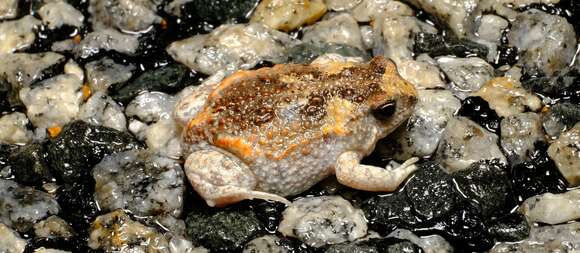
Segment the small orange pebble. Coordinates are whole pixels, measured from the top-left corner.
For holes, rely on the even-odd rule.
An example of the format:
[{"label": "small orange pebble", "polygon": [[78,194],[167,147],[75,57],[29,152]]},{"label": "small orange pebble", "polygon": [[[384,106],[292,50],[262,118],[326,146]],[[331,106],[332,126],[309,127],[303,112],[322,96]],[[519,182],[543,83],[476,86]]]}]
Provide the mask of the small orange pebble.
[{"label": "small orange pebble", "polygon": [[166,29],[168,28],[168,24],[166,20],[165,19],[161,19],[160,24],[161,28],[165,30]]},{"label": "small orange pebble", "polygon": [[550,107],[548,106],[544,106],[541,110],[542,113],[545,113],[549,111],[550,109]]},{"label": "small orange pebble", "polygon": [[51,138],[54,138],[58,136],[62,130],[62,127],[58,126],[54,126],[56,127],[51,127],[47,129],[48,133]]},{"label": "small orange pebble", "polygon": [[73,42],[77,44],[79,44],[81,41],[82,37],[79,35],[77,35],[73,37]]},{"label": "small orange pebble", "polygon": [[83,98],[85,101],[89,99],[91,97],[92,93],[89,85],[87,84],[85,84],[82,86],[82,90]]}]

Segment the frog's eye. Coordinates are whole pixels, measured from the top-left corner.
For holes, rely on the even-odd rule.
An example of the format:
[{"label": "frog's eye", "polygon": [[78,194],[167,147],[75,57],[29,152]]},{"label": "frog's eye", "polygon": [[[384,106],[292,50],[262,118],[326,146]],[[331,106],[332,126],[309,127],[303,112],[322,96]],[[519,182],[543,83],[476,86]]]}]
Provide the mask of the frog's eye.
[{"label": "frog's eye", "polygon": [[373,114],[377,119],[382,120],[386,120],[388,119],[395,113],[396,109],[396,102],[394,101],[386,101],[388,102],[384,103],[373,110]]}]

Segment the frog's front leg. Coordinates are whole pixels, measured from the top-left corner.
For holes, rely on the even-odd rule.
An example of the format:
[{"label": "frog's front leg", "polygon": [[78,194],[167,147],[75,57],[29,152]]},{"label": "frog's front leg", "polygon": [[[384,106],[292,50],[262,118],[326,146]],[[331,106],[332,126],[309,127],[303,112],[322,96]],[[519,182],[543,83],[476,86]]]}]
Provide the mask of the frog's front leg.
[{"label": "frog's front leg", "polygon": [[335,169],[337,180],[342,184],[352,188],[366,191],[387,192],[396,190],[403,181],[413,172],[418,168],[414,164],[419,160],[416,158],[412,158],[406,161],[397,168],[382,168],[374,166],[360,164],[361,156],[355,152],[345,152],[338,157]]},{"label": "frog's front leg", "polygon": [[246,199],[260,199],[278,201],[286,204],[290,204],[289,200],[277,195],[258,191],[254,191],[257,181],[253,173],[246,164],[234,157],[229,156],[222,152],[217,150],[200,150],[194,152],[188,156],[185,165],[185,171],[186,175],[196,192],[206,201],[209,206],[216,206],[220,207],[239,202]]}]

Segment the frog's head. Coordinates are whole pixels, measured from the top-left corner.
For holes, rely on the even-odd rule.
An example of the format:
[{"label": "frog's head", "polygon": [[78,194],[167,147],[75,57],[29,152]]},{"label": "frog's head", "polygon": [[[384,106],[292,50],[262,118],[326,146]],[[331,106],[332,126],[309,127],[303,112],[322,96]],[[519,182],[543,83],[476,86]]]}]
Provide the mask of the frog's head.
[{"label": "frog's head", "polygon": [[394,63],[381,57],[375,57],[370,64],[379,71],[383,70],[382,80],[377,83],[381,86],[378,91],[367,98],[367,102],[374,117],[378,119],[383,124],[386,135],[393,131],[408,119],[412,113],[417,100],[417,92],[413,85],[405,80],[400,76]]}]

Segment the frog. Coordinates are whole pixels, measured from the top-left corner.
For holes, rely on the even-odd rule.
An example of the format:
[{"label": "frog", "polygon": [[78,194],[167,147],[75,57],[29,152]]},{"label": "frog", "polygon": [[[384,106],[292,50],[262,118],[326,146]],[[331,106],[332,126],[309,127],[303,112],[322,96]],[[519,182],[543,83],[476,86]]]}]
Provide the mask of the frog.
[{"label": "frog", "polygon": [[396,64],[381,56],[372,58],[369,62],[345,61],[330,61],[307,64],[279,64],[254,70],[241,70],[209,85],[202,85],[192,94],[181,99],[175,110],[176,117],[183,125],[182,139],[185,157],[184,169],[187,178],[197,193],[212,207],[224,207],[247,199],[259,199],[289,204],[287,197],[302,193],[321,181],[334,175],[339,183],[348,187],[364,191],[379,192],[393,192],[417,169],[417,158],[412,158],[400,164],[392,163],[384,167],[361,164],[361,160],[373,151],[377,142],[405,123],[412,113],[417,100],[417,92],[413,85],[405,80],[398,74]]}]

